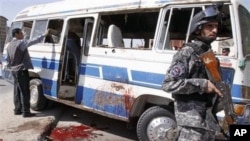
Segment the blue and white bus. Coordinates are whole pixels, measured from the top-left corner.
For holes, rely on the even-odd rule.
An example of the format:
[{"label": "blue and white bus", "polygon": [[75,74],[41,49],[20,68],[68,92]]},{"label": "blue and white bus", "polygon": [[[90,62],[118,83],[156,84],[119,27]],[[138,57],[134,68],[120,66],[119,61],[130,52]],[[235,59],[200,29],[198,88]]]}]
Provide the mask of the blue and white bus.
[{"label": "blue and white bus", "polygon": [[[138,139],[142,141],[163,140],[170,140],[176,137],[176,123],[173,110],[173,99],[170,93],[164,92],[161,88],[164,76],[173,56],[182,45],[189,40],[190,22],[195,14],[208,6],[219,2],[223,2],[222,10],[225,16],[222,28],[217,40],[213,44],[213,49],[220,60],[223,68],[223,78],[229,84],[236,112],[242,124],[250,122],[250,110],[249,106],[250,100],[250,26],[250,0],[119,0],[107,0],[103,1],[97,0],[63,0],[63,1],[31,6],[19,12],[12,22],[6,41],[6,46],[11,40],[11,28],[21,28],[25,34],[25,38],[30,39],[42,33],[48,28],[53,29],[53,34],[39,43],[28,48],[35,69],[29,70],[30,78],[31,109],[36,110],[41,110],[45,107],[48,100],[55,101],[115,119],[121,120],[136,128]],[[222,50],[225,46],[231,50],[229,56],[221,56]],[[4,48],[2,60],[3,66],[6,65],[6,48]],[[223,112],[218,115],[223,116]]]}]

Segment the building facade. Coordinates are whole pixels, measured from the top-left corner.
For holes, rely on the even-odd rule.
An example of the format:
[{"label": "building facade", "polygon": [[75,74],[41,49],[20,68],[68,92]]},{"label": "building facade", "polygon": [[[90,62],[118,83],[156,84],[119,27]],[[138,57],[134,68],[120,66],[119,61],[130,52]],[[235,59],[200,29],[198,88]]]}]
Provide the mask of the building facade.
[{"label": "building facade", "polygon": [[4,45],[6,37],[7,31],[7,18],[4,17],[0,15],[0,64],[1,62],[2,56],[1,58],[2,54]]}]

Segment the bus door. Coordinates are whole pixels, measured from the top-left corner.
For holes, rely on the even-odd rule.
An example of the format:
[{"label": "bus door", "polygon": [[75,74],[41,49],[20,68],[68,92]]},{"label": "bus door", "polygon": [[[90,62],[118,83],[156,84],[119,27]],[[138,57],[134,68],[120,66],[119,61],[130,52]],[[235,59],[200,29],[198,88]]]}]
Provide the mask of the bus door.
[{"label": "bus door", "polygon": [[86,55],[88,51],[90,41],[92,32],[93,30],[93,26],[94,18],[92,17],[77,17],[73,18],[69,18],[67,21],[67,25],[64,39],[63,44],[63,48],[61,54],[61,59],[62,63],[61,66],[60,83],[59,89],[58,98],[71,101],[74,102],[75,100],[77,90],[77,86],[80,75],[80,69],[82,64],[82,60],[86,60]]}]

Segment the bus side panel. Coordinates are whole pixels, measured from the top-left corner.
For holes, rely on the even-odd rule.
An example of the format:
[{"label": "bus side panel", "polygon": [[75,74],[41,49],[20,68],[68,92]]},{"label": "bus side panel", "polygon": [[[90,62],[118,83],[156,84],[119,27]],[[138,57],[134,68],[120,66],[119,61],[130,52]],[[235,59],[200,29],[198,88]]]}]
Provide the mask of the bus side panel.
[{"label": "bus side panel", "polygon": [[[91,63],[96,61],[89,58],[88,60],[92,60],[90,64],[82,65],[81,64],[79,83],[77,90],[76,103],[81,104],[89,108],[106,112],[115,115],[124,117],[128,117],[132,105],[137,97],[142,94],[149,94],[154,95],[158,93],[156,92],[167,94],[161,90],[162,82],[164,78],[165,68],[165,65],[162,64],[164,72],[160,73],[151,68],[151,72],[147,71],[150,69],[141,69],[140,65],[136,68],[132,68],[128,64],[130,63],[123,63],[127,60],[114,61],[114,58],[106,59],[102,58],[102,60],[106,60],[105,63],[97,64]],[[150,68],[152,64],[143,60],[142,62],[136,64],[141,64]],[[109,61],[113,61],[112,65],[107,65]],[[117,64],[124,64],[120,65],[115,66]],[[172,95],[168,95],[169,97]]]},{"label": "bus side panel", "polygon": [[29,51],[31,56],[32,63],[34,67],[34,70],[30,70],[33,71],[40,76],[37,77],[40,77],[43,85],[43,91],[45,95],[52,97],[57,97],[57,96],[58,76],[60,63],[60,54],[55,53],[55,51],[51,50],[50,46],[49,49],[47,47],[43,46],[42,47],[38,46],[34,46],[34,48],[43,48],[45,49],[42,51],[31,50],[33,49],[33,47],[30,47]]}]

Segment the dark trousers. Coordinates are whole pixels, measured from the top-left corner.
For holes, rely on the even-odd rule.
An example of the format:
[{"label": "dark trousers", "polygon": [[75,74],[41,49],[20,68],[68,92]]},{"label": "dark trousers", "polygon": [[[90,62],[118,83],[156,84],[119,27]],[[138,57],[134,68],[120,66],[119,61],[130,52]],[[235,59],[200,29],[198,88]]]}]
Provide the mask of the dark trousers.
[{"label": "dark trousers", "polygon": [[23,70],[21,71],[13,72],[14,80],[14,110],[15,112],[30,113],[30,94],[29,83],[30,79],[29,77],[28,70]]}]

